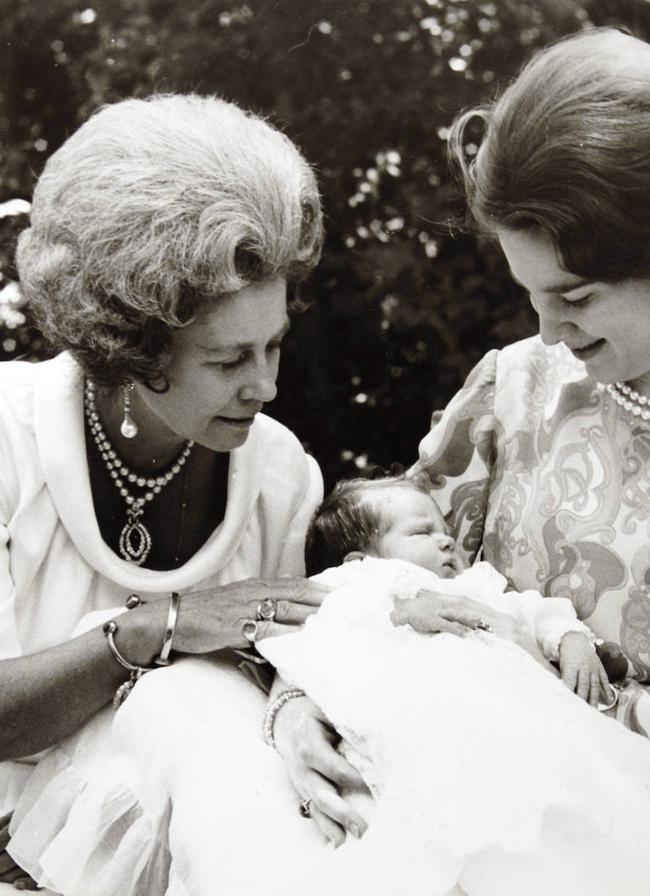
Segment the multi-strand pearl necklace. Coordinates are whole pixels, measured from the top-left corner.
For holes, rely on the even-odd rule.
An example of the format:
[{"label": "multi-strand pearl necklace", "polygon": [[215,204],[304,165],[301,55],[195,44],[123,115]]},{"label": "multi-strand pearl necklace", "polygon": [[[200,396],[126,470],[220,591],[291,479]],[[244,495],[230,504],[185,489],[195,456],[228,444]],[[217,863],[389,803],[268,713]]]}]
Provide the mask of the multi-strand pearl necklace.
[{"label": "multi-strand pearl necklace", "polygon": [[613,384],[608,384],[606,388],[609,393],[617,404],[636,418],[646,421],[650,421],[650,398],[634,390],[627,384],[620,382]]},{"label": "multi-strand pearl necklace", "polygon": [[[178,457],[167,472],[158,476],[149,478],[140,476],[133,472],[122,462],[106,434],[100,420],[96,405],[95,386],[90,380],[86,380],[85,391],[85,411],[90,430],[101,457],[105,464],[116,487],[126,503],[127,521],[121,532],[118,545],[120,554],[127,561],[140,565],[146,560],[152,545],[151,535],[141,520],[145,507],[180,471],[185,464],[194,444],[193,440],[188,441]],[[130,493],[127,482],[147,491],[137,497]]]}]

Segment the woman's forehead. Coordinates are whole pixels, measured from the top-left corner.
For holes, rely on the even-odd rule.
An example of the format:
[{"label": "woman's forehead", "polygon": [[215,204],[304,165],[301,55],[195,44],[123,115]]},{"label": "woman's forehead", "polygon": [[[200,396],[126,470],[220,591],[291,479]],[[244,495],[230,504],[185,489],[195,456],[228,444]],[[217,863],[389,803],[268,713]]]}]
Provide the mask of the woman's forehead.
[{"label": "woman's forehead", "polygon": [[202,308],[190,325],[176,331],[175,346],[191,347],[205,354],[223,349],[245,348],[264,343],[275,337],[281,338],[289,327],[286,304],[286,284],[284,280],[279,279],[259,284],[252,284],[233,294],[220,297]]}]

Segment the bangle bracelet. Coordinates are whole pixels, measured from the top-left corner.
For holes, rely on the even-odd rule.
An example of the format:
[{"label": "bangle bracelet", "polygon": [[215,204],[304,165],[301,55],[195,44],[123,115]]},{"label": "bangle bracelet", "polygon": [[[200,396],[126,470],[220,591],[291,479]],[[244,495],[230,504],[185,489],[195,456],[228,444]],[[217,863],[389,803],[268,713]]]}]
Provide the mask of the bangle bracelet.
[{"label": "bangle bracelet", "polygon": [[285,703],[292,699],[306,696],[304,691],[296,687],[283,690],[274,701],[267,706],[264,714],[262,726],[262,731],[265,742],[274,749],[277,750],[273,733],[273,729],[276,716],[278,712]]},{"label": "bangle bracelet", "polygon": [[115,644],[114,635],[118,630],[118,626],[116,620],[109,620],[103,627],[109,649],[114,659],[125,669],[130,672],[129,680],[120,685],[115,693],[113,700],[113,705],[114,709],[118,709],[127,697],[142,675],[153,669],[153,667],[141,667],[133,664],[126,660],[120,652]]},{"label": "bangle bracelet", "polygon": [[169,606],[167,622],[162,647],[158,656],[154,658],[154,663],[158,666],[166,666],[170,664],[169,658],[172,648],[173,639],[178,618],[178,614],[180,601],[180,595],[176,592],[171,592]]},{"label": "bangle bracelet", "polygon": [[152,669],[154,667],[141,667],[130,663],[120,652],[115,644],[114,637],[118,630],[118,626],[116,620],[109,620],[103,627],[103,631],[106,637],[109,649],[113,657],[122,667],[130,672],[142,674]]}]

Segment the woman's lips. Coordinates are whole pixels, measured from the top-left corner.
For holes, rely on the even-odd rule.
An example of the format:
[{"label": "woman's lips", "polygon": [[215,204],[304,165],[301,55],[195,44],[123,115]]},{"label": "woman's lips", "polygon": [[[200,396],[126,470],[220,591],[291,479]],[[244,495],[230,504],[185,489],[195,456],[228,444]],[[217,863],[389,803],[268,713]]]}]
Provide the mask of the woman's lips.
[{"label": "woman's lips", "polygon": [[580,348],[570,348],[573,355],[581,361],[587,361],[594,357],[594,356],[602,347],[605,343],[605,339],[600,339],[588,345]]},{"label": "woman's lips", "polygon": [[214,418],[222,423],[224,423],[235,428],[248,428],[254,421],[255,417],[239,418],[231,418],[218,416]]}]

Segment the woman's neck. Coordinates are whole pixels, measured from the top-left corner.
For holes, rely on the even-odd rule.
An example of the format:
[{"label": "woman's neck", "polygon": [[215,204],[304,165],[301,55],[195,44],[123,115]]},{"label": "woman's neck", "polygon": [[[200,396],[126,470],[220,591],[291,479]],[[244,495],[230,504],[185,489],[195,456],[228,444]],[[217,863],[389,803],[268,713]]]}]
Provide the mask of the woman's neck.
[{"label": "woman's neck", "polygon": [[153,472],[167,467],[179,456],[187,441],[171,430],[150,411],[143,402],[139,400],[135,391],[131,391],[131,416],[137,426],[137,435],[133,438],[125,438],[120,431],[124,416],[124,409],[122,389],[98,389],[95,398],[97,411],[106,434],[123,463],[141,472]]},{"label": "woman's neck", "polygon": [[649,372],[633,380],[629,381],[628,385],[640,395],[650,398],[650,372]]}]

